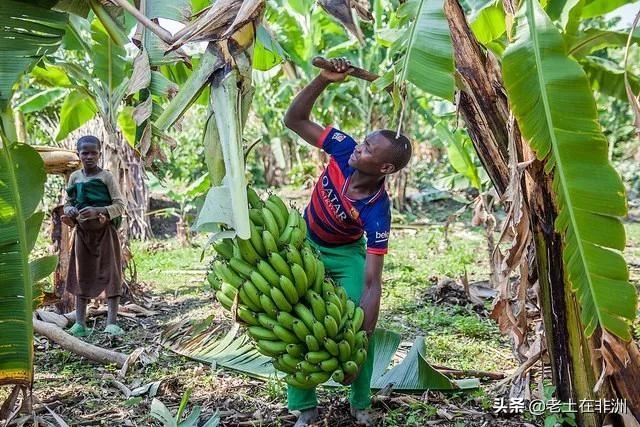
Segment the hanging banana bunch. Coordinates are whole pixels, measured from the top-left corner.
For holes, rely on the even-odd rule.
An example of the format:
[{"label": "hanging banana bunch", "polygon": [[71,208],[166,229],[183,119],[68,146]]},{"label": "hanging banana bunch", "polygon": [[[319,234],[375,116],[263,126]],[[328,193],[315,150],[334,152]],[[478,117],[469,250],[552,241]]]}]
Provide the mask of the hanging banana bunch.
[{"label": "hanging banana bunch", "polygon": [[252,188],[247,188],[251,234],[246,240],[239,237],[224,239],[213,245],[218,255],[207,278],[215,290],[218,301],[233,314],[236,320],[246,325],[248,334],[255,342],[257,349],[263,354],[270,357],[275,368],[286,373],[285,380],[288,384],[302,388],[312,388],[331,379],[341,383],[346,375],[357,373],[367,356],[368,340],[366,332],[361,330],[364,317],[364,311],[348,298],[344,289],[325,276],[325,267],[305,240],[307,224],[296,209],[289,210],[279,197],[271,195],[263,202]]}]

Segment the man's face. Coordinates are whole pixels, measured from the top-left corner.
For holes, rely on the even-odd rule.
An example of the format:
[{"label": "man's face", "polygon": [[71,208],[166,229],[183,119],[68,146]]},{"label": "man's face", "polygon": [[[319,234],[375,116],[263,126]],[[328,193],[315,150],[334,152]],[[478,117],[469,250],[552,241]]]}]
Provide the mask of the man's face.
[{"label": "man's face", "polygon": [[79,153],[79,157],[81,161],[84,168],[88,169],[92,169],[96,167],[98,163],[100,156],[100,152],[97,145],[93,143],[83,143],[80,148]]},{"label": "man's face", "polygon": [[387,174],[393,172],[393,167],[388,160],[390,155],[390,143],[387,139],[377,132],[373,132],[365,137],[364,141],[356,146],[348,161],[349,166],[367,174],[378,175]]}]

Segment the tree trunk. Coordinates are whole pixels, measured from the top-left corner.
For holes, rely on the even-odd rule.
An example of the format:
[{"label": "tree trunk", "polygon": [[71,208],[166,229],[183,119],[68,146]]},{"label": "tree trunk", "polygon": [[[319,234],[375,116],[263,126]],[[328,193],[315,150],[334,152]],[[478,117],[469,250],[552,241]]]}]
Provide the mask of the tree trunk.
[{"label": "tree trunk", "polygon": [[[552,185],[552,176],[545,173],[541,162],[536,161],[527,168],[523,195],[531,217],[531,225],[536,247],[536,259],[546,340],[557,398],[566,402],[617,396],[627,399],[627,404],[638,418],[640,407],[638,373],[640,369],[640,357],[634,343],[626,344],[610,336],[610,348],[624,348],[625,352],[611,350],[609,364],[620,368],[605,379],[597,394],[593,391],[602,367],[602,360],[598,354],[602,343],[598,332],[590,339],[586,338],[579,317],[580,307],[570,284],[565,282],[562,258],[562,240],[553,227],[557,212]],[[457,0],[446,0],[445,13],[449,22],[453,43],[456,68],[456,81],[460,89],[459,110],[483,165],[499,194],[503,194],[509,182],[508,143],[509,139],[509,108],[502,81],[499,63],[490,52],[485,52],[470,31],[463,12]],[[578,413],[579,423],[583,426],[602,426],[603,414],[591,413]],[[518,132],[513,131],[520,162],[534,157],[529,148],[521,139]],[[627,354],[625,358],[617,353]]]},{"label": "tree trunk", "polygon": [[117,180],[122,194],[126,201],[127,206],[120,233],[123,240],[123,245],[131,238],[143,240],[152,235],[147,215],[148,203],[148,189],[146,185],[142,163],[140,158],[115,128],[113,128],[107,120],[103,119],[105,134],[103,149],[103,166],[112,172]]},{"label": "tree trunk", "polygon": [[[52,213],[52,227],[51,236],[53,245],[58,255],[58,263],[54,275],[54,294],[60,301],[56,303],[56,308],[60,314],[69,312],[75,309],[75,296],[66,291],[66,280],[69,267],[69,262],[71,246],[71,236],[72,232],[71,228],[63,223],[60,218],[63,212],[63,204],[55,208]],[[68,182],[68,173],[65,177],[65,182]]]}]

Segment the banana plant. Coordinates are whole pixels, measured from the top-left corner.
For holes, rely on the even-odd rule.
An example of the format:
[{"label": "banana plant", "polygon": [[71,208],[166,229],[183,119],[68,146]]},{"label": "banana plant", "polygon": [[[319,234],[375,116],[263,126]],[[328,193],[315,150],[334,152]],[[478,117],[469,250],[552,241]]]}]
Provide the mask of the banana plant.
[{"label": "banana plant", "polygon": [[34,304],[34,285],[52,272],[57,262],[56,257],[47,257],[29,261],[29,256],[35,244],[44,216],[44,212],[35,212],[43,195],[46,176],[42,159],[33,148],[17,140],[10,103],[17,80],[37,62],[43,55],[53,53],[60,45],[65,32],[66,14],[50,10],[53,3],[40,2],[37,6],[26,1],[7,0],[0,11],[0,59],[4,65],[0,73],[0,263],[2,267],[0,278],[0,333],[2,340],[0,347],[0,384],[30,384],[33,379],[33,328],[32,319]]}]

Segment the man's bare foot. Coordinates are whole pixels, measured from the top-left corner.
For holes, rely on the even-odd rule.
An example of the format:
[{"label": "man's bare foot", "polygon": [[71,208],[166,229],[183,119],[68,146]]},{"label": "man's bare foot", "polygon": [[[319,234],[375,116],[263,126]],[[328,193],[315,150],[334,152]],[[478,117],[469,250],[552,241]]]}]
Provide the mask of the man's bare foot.
[{"label": "man's bare foot", "polygon": [[317,408],[311,408],[306,410],[300,411],[300,415],[295,423],[294,427],[304,427],[310,425],[319,419],[319,413]]},{"label": "man's bare foot", "polygon": [[350,414],[355,418],[358,425],[369,426],[375,426],[374,419],[371,409],[358,409],[351,407],[350,410]]}]

